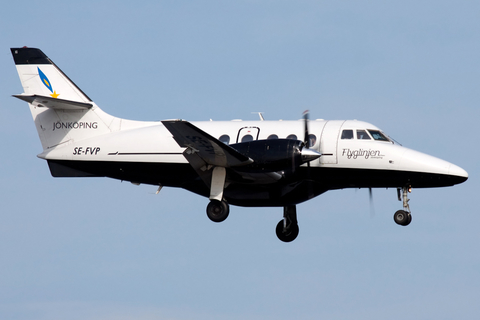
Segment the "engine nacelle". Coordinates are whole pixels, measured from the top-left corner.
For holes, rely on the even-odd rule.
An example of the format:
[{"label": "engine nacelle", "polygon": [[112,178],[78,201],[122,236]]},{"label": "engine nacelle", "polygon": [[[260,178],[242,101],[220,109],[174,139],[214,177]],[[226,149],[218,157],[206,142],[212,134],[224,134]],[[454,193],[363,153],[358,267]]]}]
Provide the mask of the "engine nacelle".
[{"label": "engine nacelle", "polygon": [[244,167],[238,167],[237,170],[242,171],[265,172],[288,171],[293,171],[302,164],[320,157],[319,153],[305,147],[303,142],[298,140],[284,139],[273,139],[269,140],[259,140],[229,145],[240,153],[251,158],[254,162]]}]

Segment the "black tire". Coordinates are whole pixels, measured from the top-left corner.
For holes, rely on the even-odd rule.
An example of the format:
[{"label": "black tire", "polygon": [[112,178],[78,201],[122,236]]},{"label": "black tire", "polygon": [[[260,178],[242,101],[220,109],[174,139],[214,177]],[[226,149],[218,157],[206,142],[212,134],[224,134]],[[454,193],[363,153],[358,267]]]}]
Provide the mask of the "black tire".
[{"label": "black tire", "polygon": [[406,226],[410,224],[412,220],[412,216],[411,213],[408,213],[408,219],[406,224],[404,225]]},{"label": "black tire", "polygon": [[398,210],[394,215],[394,220],[397,224],[402,226],[406,226],[411,222],[412,218],[410,213],[403,210]]},{"label": "black tire", "polygon": [[297,223],[291,224],[289,228],[284,233],[284,221],[283,219],[277,224],[276,228],[276,232],[277,236],[281,241],[286,242],[290,242],[294,240],[295,240],[299,233],[299,228]]},{"label": "black tire", "polygon": [[225,201],[211,200],[207,207],[206,211],[207,215],[211,221],[216,222],[221,222],[225,220],[228,217],[229,213],[229,206]]}]

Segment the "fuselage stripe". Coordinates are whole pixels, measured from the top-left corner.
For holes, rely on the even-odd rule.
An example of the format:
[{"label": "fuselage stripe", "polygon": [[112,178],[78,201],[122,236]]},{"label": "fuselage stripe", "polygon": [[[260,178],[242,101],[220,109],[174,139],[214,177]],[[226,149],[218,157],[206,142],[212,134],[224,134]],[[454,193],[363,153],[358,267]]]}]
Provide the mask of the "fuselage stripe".
[{"label": "fuselage stripe", "polygon": [[117,152],[113,153],[108,153],[108,155],[182,155],[182,153],[122,153]]}]

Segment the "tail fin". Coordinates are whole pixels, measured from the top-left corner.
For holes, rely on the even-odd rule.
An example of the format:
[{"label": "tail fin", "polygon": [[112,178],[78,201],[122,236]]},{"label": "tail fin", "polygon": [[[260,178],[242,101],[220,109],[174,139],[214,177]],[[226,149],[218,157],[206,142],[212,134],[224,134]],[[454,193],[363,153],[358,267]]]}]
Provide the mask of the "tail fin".
[{"label": "tail fin", "polygon": [[110,132],[110,126],[116,118],[109,115],[100,110],[92,100],[79,88],[39,49],[23,47],[24,48],[12,48],[11,50],[20,79],[24,90],[23,94],[14,96],[29,103],[30,108],[44,151],[76,141],[89,138]]}]

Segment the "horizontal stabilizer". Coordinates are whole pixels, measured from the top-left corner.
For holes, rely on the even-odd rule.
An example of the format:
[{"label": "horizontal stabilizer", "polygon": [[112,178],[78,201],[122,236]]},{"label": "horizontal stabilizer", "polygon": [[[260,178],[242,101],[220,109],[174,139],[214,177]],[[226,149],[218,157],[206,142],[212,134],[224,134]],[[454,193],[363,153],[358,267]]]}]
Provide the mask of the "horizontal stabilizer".
[{"label": "horizontal stabilizer", "polygon": [[165,127],[172,133],[173,137],[179,146],[189,148],[184,152],[196,154],[208,164],[213,166],[230,167],[241,166],[249,164],[253,162],[253,160],[208,134],[192,124],[186,121],[180,120],[171,120],[167,121],[162,121]]},{"label": "horizontal stabilizer", "polygon": [[39,107],[44,107],[53,109],[70,110],[83,110],[90,109],[94,104],[61,99],[38,95],[13,95],[14,97],[32,104],[33,105]]}]

